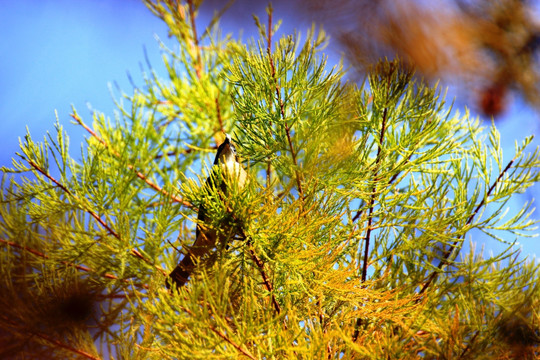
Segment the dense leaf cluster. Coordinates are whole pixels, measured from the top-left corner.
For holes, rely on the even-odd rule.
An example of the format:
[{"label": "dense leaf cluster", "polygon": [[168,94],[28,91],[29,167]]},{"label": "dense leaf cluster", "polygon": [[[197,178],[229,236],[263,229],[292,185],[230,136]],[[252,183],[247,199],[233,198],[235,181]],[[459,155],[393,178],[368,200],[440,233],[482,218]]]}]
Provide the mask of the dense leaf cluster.
[{"label": "dense leaf cluster", "polygon": [[[162,50],[169,77],[164,80],[151,70],[145,77],[145,85],[119,101],[114,121],[96,112],[88,125],[74,109],[73,121],[89,134],[78,155],[68,150],[68,138],[62,127],[39,143],[26,135],[12,169],[4,168],[0,207],[0,306],[5,310],[0,317],[0,354],[4,357],[44,358],[179,358],[194,359],[223,358],[364,359],[453,358],[470,359],[538,356],[539,318],[538,264],[518,259],[511,244],[503,254],[485,258],[473,248],[463,253],[464,244],[484,232],[496,241],[533,235],[532,204],[507,214],[510,198],[538,181],[539,152],[526,153],[527,138],[511,157],[503,157],[496,126],[488,128],[446,107],[438,89],[413,81],[413,72],[398,61],[381,61],[361,87],[346,81],[341,66],[330,68],[321,52],[328,39],[322,31],[311,30],[303,41],[297,34],[274,39],[276,31],[269,8],[267,26],[255,19],[262,37],[247,44],[220,35],[215,20],[199,34],[196,30],[197,4],[147,0],[148,8],[166,22],[179,48]],[[194,239],[197,208],[204,203],[212,220],[203,226],[238,229],[214,250],[211,262],[201,262],[186,286],[170,292],[165,285],[166,277],[182,256],[182,249]],[[232,135],[249,178],[249,187],[223,195],[201,187],[209,172],[208,161],[225,132]]]}]

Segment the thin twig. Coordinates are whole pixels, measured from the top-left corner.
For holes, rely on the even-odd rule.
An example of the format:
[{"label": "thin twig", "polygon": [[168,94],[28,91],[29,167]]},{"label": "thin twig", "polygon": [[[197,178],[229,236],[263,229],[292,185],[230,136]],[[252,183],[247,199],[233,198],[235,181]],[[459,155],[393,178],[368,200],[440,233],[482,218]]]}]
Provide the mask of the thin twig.
[{"label": "thin twig", "polygon": [[[35,331],[26,329],[23,331],[25,331],[32,335],[40,338],[44,340],[60,347],[69,351],[77,354],[89,359],[94,360],[99,360],[102,358],[97,357],[82,350],[73,347],[69,345],[54,339],[40,332]],[[6,322],[13,326],[18,328],[21,324],[10,319],[4,315],[0,315],[4,319],[2,320]]]},{"label": "thin twig", "polygon": [[249,252],[252,259],[256,264],[261,275],[263,279],[264,284],[271,297],[273,306],[276,312],[279,314],[281,313],[280,305],[278,303],[274,295],[273,288],[267,275],[264,268],[264,264],[261,259],[257,256],[250,242]]},{"label": "thin twig", "polygon": [[165,270],[158,266],[154,264],[149,260],[144,257],[139,251],[135,249],[131,249],[130,252],[131,254],[145,262],[149,265],[153,267],[157,270],[161,272],[164,276],[167,276],[168,274]]},{"label": "thin twig", "polygon": [[[242,347],[235,343],[231,340],[222,332],[210,324],[207,324],[211,331],[212,331],[230,344],[243,354],[251,359],[257,359],[252,355],[251,355],[248,351],[243,349]],[[187,308],[183,307],[182,311],[184,311],[189,315],[193,317],[197,316],[193,312]],[[210,311],[211,313],[211,309],[209,309]]]},{"label": "thin twig", "polygon": [[220,106],[218,97],[216,97],[215,102],[216,106],[216,110],[217,118],[220,128],[221,131],[224,132],[225,132],[224,126],[223,125],[223,121],[221,115]]},{"label": "thin twig", "polygon": [[[292,142],[290,134],[290,129],[287,123],[285,123],[285,128],[288,142],[292,157],[294,165],[295,165],[295,175],[299,193],[300,194],[302,199],[304,198],[304,197],[301,180],[301,176],[298,170],[298,165],[296,157],[296,155]],[[283,104],[280,98],[280,102],[282,111],[282,116],[284,119]],[[279,92],[279,90],[276,91]]]},{"label": "thin twig", "polygon": [[255,252],[253,245],[250,238],[246,235],[243,229],[240,229],[241,233],[240,236],[245,240],[247,240],[248,250],[250,255],[252,259],[256,265],[263,279],[264,284],[271,297],[272,304],[277,314],[281,314],[281,308],[274,295],[273,287],[268,276],[267,275],[265,270],[263,261],[259,258]]},{"label": "thin twig", "polygon": [[464,358],[465,355],[469,350],[476,339],[480,332],[480,331],[477,330],[473,336],[470,340],[471,341],[468,341],[467,345],[460,355],[459,358],[459,359]]},{"label": "thin twig", "polygon": [[355,215],[352,219],[352,223],[353,223],[359,218],[360,218],[363,213],[363,209],[359,209]]},{"label": "thin twig", "polygon": [[[120,279],[116,276],[112,274],[107,273],[101,274],[90,268],[86,266],[79,265],[63,260],[59,261],[63,264],[85,272],[92,273],[105,278],[115,280],[120,280],[127,283],[130,280],[126,279]],[[28,252],[37,256],[45,259],[49,259],[49,256],[34,249],[0,238],[0,242],[7,244],[9,246],[17,248]],[[141,287],[148,289],[148,285],[145,284],[141,284]]]},{"label": "thin twig", "polygon": [[516,159],[512,159],[507,165],[503,171],[501,172],[496,180],[491,186],[488,191],[486,195],[475,209],[468,219],[467,224],[468,225],[470,225],[482,206],[484,205],[491,193],[507,171],[508,171],[513,164],[515,160]]},{"label": "thin twig", "polygon": [[[164,157],[168,157],[177,155],[180,152],[176,150],[162,154],[158,154],[153,158],[156,160],[160,159]],[[184,154],[188,154],[192,152],[192,149],[190,148],[182,150],[183,155]]]},{"label": "thin twig", "polygon": [[[68,189],[60,183],[30,159],[25,160],[36,170],[46,177],[65,192],[69,195],[73,197],[79,202],[80,202],[79,198],[75,195]],[[107,230],[110,234],[119,239],[119,235],[93,211],[91,209],[83,208],[83,210],[90,214],[95,220]]]},{"label": "thin twig", "polygon": [[[369,245],[371,236],[373,215],[374,206],[377,189],[378,176],[380,168],[382,149],[386,128],[386,124],[388,113],[388,108],[385,106],[383,113],[382,122],[380,131],[379,142],[375,162],[375,166],[373,178],[373,183],[369,203],[367,231],[366,230],[364,255],[361,279],[362,284],[367,280],[367,272],[369,252]],[[358,317],[356,321],[354,334],[353,335],[353,340],[355,343],[358,338],[361,326],[362,326],[362,318]],[[387,93],[389,89],[391,81],[391,75],[388,78]],[[355,217],[359,217],[361,213],[359,211]],[[392,69],[391,73],[393,73],[395,69]]]},{"label": "thin twig", "polygon": [[[266,272],[264,268],[264,263],[256,254],[250,237],[247,236],[243,228],[240,227],[240,236],[247,244],[249,253],[253,261],[256,265],[263,279],[263,282],[272,299],[272,304],[277,314],[281,314],[281,308],[274,295],[273,287],[268,276],[267,276]],[[238,220],[231,210],[230,212],[236,222],[238,222]]]},{"label": "thin twig", "polygon": [[251,359],[255,360],[256,358],[246,350],[244,349],[239,345],[235,343],[230,339],[222,332],[211,325],[209,325],[209,328],[217,335],[230,344],[240,352],[244,355]]},{"label": "thin twig", "polygon": [[65,349],[77,354],[78,354],[92,360],[98,360],[102,359],[100,357],[96,357],[82,350],[78,349],[75,348],[69,345],[59,341],[51,338],[43,333],[33,331],[32,334],[58,346]]},{"label": "thin twig", "polygon": [[[135,172],[136,176],[142,180],[149,186],[156,191],[168,197],[173,201],[181,204],[187,207],[193,208],[192,204],[170,193],[151,181],[143,174],[135,169],[133,165],[127,163],[127,167],[131,170]],[[116,157],[120,157],[120,154],[113,149],[100,137],[87,125],[82,120],[77,114],[71,114],[72,118],[74,119],[98,141],[104,146],[109,149]]]},{"label": "thin twig", "polygon": [[268,158],[266,172],[266,189],[268,189],[270,185],[271,179],[271,162]]},{"label": "thin twig", "polygon": [[[34,249],[0,238],[0,242],[7,244],[9,246],[17,248],[28,252],[45,259],[49,259],[49,256]],[[68,266],[70,266],[82,271],[92,273],[96,273],[94,270],[88,267],[71,263],[64,260],[60,262]],[[105,278],[116,280],[118,280],[117,276],[110,274],[107,273],[103,274],[97,274]]]},{"label": "thin twig", "polygon": [[[403,166],[409,162],[412,157],[414,153],[414,152],[411,151],[411,152],[407,158],[401,161],[402,162],[395,167],[397,168]],[[397,178],[401,173],[400,171],[399,171],[395,173],[390,180],[389,179],[388,185],[391,185]]]},{"label": "thin twig", "polygon": [[[271,58],[272,48],[272,33],[271,29],[272,23],[272,13],[270,12],[268,19],[267,40],[267,54],[270,59],[270,63],[273,69],[273,63]],[[268,159],[266,171],[266,188],[269,188],[271,179],[271,162],[269,157]],[[269,124],[269,128],[272,129],[272,121],[270,121]],[[268,144],[267,147],[268,149]]]},{"label": "thin twig", "polygon": [[[268,21],[267,36],[267,53],[270,57],[272,50],[271,51],[272,42],[272,11],[269,11]],[[270,64],[273,66],[273,63]]]},{"label": "thin twig", "polygon": [[[367,279],[367,273],[370,241],[372,228],[373,214],[377,189],[377,185],[378,177],[382,155],[382,148],[385,134],[388,108],[385,108],[383,113],[382,124],[380,132],[379,143],[375,163],[375,167],[373,177],[373,183],[371,191],[371,196],[369,202],[368,217],[368,221],[366,235],[364,240],[365,244],[364,251],[363,262],[361,278],[361,282],[365,282]],[[362,318],[358,317],[356,321],[355,330],[353,336],[353,341],[356,341],[359,335],[360,328],[362,324]]]},{"label": "thin twig", "polygon": [[[450,256],[455,248],[459,242],[459,240],[455,240],[451,245],[447,251],[443,255],[443,257],[439,263],[436,270],[432,272],[423,286],[419,292],[419,294],[423,294],[426,290],[433,282],[437,277],[439,273],[443,266],[447,265]],[[487,193],[469,217],[465,225],[470,225],[479,211],[485,204],[488,198],[491,194],[495,187],[500,181],[504,175],[510,168],[516,159],[512,159],[507,165],[504,169],[499,175],[495,181],[490,187]]]},{"label": "thin twig", "polygon": [[[402,160],[395,168],[399,168],[407,164],[410,160],[414,154],[415,153],[411,151],[411,152],[407,158],[403,159]],[[398,171],[392,176],[388,182],[388,186],[392,184],[398,178],[401,173],[402,172]],[[352,222],[354,222],[359,218],[360,218],[363,212],[362,208],[356,212],[356,213],[354,217],[352,218]]]},{"label": "thin twig", "polygon": [[290,128],[285,120],[284,105],[283,101],[281,97],[280,87],[277,80],[276,75],[274,63],[271,54],[271,42],[272,32],[271,28],[272,24],[272,12],[269,12],[268,27],[268,39],[267,52],[269,60],[271,71],[271,75],[274,82],[275,86],[276,99],[278,100],[280,107],[280,111],[281,117],[284,121],[285,130],[286,130],[287,139],[293,162],[295,169],[295,174],[299,195],[300,193],[302,200],[304,197],[302,185],[301,178],[300,174],[298,170],[298,164],[294,147],[292,141],[290,133]]},{"label": "thin twig", "polygon": [[372,187],[369,208],[368,220],[368,224],[365,239],[364,259],[363,263],[362,274],[362,282],[365,282],[367,278],[367,269],[369,250],[369,246],[372,227],[372,223],[374,206],[377,189],[377,184],[380,167],[382,148],[383,143],[385,134],[387,117],[387,108],[385,108],[383,114],[382,124],[380,134],[380,139],[377,153]]},{"label": "thin twig", "polygon": [[[25,159],[29,164],[40,173],[46,177],[65,192],[76,200],[80,204],[82,205],[82,203],[80,199],[68,189],[30,159]],[[102,219],[92,210],[84,206],[81,209],[89,214],[103,227],[107,230],[109,234],[113,235],[115,238],[120,239],[120,235],[116,232]],[[148,264],[152,266],[161,272],[165,275],[168,274],[158,266],[154,264],[143,256],[138,250],[132,249],[130,253],[139,258]]]},{"label": "thin twig", "polygon": [[195,20],[195,16],[193,6],[193,2],[192,0],[188,0],[189,14],[193,35],[193,39],[195,48],[196,58],[195,68],[196,74],[199,79],[201,78],[202,65],[202,61],[200,51],[199,43],[196,26]]}]

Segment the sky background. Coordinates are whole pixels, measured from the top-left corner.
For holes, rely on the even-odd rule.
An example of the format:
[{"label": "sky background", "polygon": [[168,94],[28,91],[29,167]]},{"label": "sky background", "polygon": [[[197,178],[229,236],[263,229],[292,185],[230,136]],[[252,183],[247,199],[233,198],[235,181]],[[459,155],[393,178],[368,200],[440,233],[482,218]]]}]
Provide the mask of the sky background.
[{"label": "sky background", "polygon": [[[166,44],[174,49],[174,42],[168,38],[166,25],[151,13],[140,0],[16,0],[0,0],[0,101],[0,128],[2,134],[0,148],[0,166],[11,166],[11,160],[18,150],[19,138],[25,135],[27,126],[34,140],[42,139],[48,130],[54,134],[55,112],[70,137],[71,153],[75,155],[86,135],[80,127],[71,124],[71,105],[75,106],[79,114],[87,123],[91,123],[92,111],[97,110],[113,118],[115,106],[109,88],[113,88],[116,97],[121,96],[116,87],[129,94],[133,88],[128,77],[128,73],[138,87],[143,85],[141,69],[148,70],[145,58],[145,51],[154,70],[165,79],[166,74],[156,36]],[[539,115],[516,97],[506,112],[497,122],[507,161],[513,156],[514,143],[531,134],[538,134]],[[227,16],[222,23],[224,31],[239,34],[239,30],[244,29],[243,38],[254,36],[255,28],[251,14],[255,13],[262,18],[266,17],[264,10],[267,2],[263,1],[246,8],[231,8],[235,16]],[[295,27],[303,33],[311,24],[293,18],[294,10],[283,1],[275,5],[275,18],[285,19],[280,34],[288,33]],[[522,241],[523,248],[522,255],[540,255],[540,238],[535,238]],[[511,211],[519,208],[524,201],[540,195],[537,187],[512,201]],[[505,246],[489,240],[485,245],[485,255],[499,251]],[[450,91],[449,98],[458,97],[456,108],[464,108],[468,99],[461,99],[458,93]],[[209,21],[209,14],[201,14],[199,28]],[[340,58],[337,52],[332,54],[331,61]],[[540,144],[539,139],[534,139],[534,146]],[[214,0],[210,6],[220,2]]]}]

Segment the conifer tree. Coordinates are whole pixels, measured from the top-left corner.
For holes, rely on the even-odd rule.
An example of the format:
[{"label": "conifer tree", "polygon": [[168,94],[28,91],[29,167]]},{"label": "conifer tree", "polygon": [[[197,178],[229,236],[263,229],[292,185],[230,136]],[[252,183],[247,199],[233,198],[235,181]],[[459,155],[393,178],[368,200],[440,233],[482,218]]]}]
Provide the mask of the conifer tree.
[{"label": "conifer tree", "polygon": [[[3,168],[0,214],[0,307],[0,358],[245,359],[495,359],[538,358],[540,298],[537,263],[520,259],[511,242],[501,255],[485,256],[473,246],[467,253],[461,250],[482,233],[502,242],[534,235],[531,202],[507,216],[510,199],[538,181],[539,152],[528,148],[531,137],[516,146],[515,154],[502,154],[496,126],[487,127],[446,105],[439,89],[413,80],[413,72],[398,61],[381,60],[361,86],[346,82],[344,68],[327,64],[323,49],[328,40],[323,31],[314,28],[303,38],[296,34],[277,37],[270,7],[265,21],[254,18],[261,37],[246,43],[220,34],[217,18],[201,31],[197,18],[198,2],[173,0],[145,0],[146,6],[166,23],[179,48],[162,50],[168,78],[151,70],[145,76],[145,85],[121,96],[114,119],[97,112],[88,121],[73,109],[73,122],[89,134],[78,153],[71,148],[64,127],[56,122],[56,132],[37,142],[27,133],[11,168]],[[184,287],[167,289],[167,278],[195,237],[198,208],[204,204],[209,220],[202,225],[217,231],[234,228],[238,231],[223,233],[209,260],[202,259]],[[204,186],[217,147],[226,135],[231,135],[250,180],[244,188],[224,194]]]}]

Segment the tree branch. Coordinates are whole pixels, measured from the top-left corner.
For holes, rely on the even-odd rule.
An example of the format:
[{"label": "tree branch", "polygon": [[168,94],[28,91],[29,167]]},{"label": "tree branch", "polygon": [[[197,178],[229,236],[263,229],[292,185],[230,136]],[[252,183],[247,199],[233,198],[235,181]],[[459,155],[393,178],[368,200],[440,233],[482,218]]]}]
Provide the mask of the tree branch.
[{"label": "tree branch", "polygon": [[[18,331],[23,332],[23,331],[40,338],[61,348],[84,357],[88,359],[95,360],[100,360],[102,359],[82,350],[74,348],[68,344],[59,341],[54,339],[43,333],[27,329],[18,329]],[[19,328],[20,324],[10,319],[4,315],[0,315],[3,319],[5,321],[14,327]]]},{"label": "tree branch", "polygon": [[[79,198],[63,185],[60,183],[30,159],[25,159],[33,168],[46,177],[65,192],[76,200],[81,203]],[[103,220],[93,211],[89,209],[83,207],[83,210],[89,214],[103,227],[108,231],[108,233],[119,239],[119,235]]]},{"label": "tree branch", "polygon": [[369,247],[370,239],[372,228],[372,222],[374,206],[376,196],[377,188],[378,175],[380,170],[380,166],[382,149],[382,145],[384,141],[385,132],[386,128],[387,114],[387,108],[385,108],[383,114],[382,125],[381,127],[379,144],[376,159],[370,201],[369,205],[368,224],[365,239],[364,258],[362,270],[362,276],[361,278],[362,282],[365,282],[367,278],[367,271],[368,263]]},{"label": "tree branch", "polygon": [[202,65],[202,61],[200,51],[199,43],[196,26],[195,20],[195,16],[193,7],[193,0],[187,0],[189,9],[189,14],[193,36],[194,48],[195,46],[196,61],[194,65],[197,77],[199,80],[201,77]]},{"label": "tree branch", "polygon": [[209,325],[209,327],[214,333],[227,342],[244,355],[251,359],[256,360],[256,358],[246,350],[244,349],[239,345],[235,343],[230,339],[222,332],[211,325]]},{"label": "tree branch", "polygon": [[[243,354],[251,359],[256,359],[255,357],[246,350],[244,349],[239,345],[235,343],[231,340],[222,332],[210,324],[207,324],[207,325],[211,331],[230,344],[239,351]],[[197,316],[190,310],[184,307],[183,306],[183,310],[189,315],[193,317]]]},{"label": "tree branch", "polygon": [[[439,263],[436,270],[433,271],[429,276],[427,280],[419,292],[419,294],[423,294],[426,290],[433,282],[437,277],[442,267],[448,264],[448,260],[454,249],[460,241],[456,239],[451,245],[447,251],[443,255],[443,259]],[[479,211],[485,204],[488,198],[491,194],[495,187],[500,181],[504,175],[511,167],[516,159],[512,159],[507,165],[504,169],[499,175],[495,181],[490,187],[487,193],[475,209],[471,214],[467,220],[466,225],[470,225]]]},{"label": "tree branch", "polygon": [[[361,282],[365,282],[367,279],[367,274],[369,251],[369,247],[372,228],[372,223],[374,206],[377,190],[377,184],[380,167],[381,157],[386,127],[388,108],[385,108],[383,114],[382,123],[377,154],[375,162],[375,166],[373,178],[373,183],[371,191],[368,214],[368,221],[366,235],[364,240],[365,244],[361,278]],[[360,327],[362,324],[362,318],[357,318],[355,329],[353,336],[353,341],[356,341],[359,335]]]},{"label": "tree branch", "polygon": [[287,137],[287,139],[293,162],[295,169],[295,176],[299,193],[302,199],[304,198],[303,189],[302,187],[301,176],[298,170],[298,164],[294,147],[292,141],[290,133],[290,129],[286,121],[285,117],[284,108],[284,104],[280,92],[280,87],[277,80],[276,75],[274,63],[271,54],[271,42],[272,36],[271,32],[272,20],[272,13],[270,10],[268,21],[268,40],[267,51],[269,62],[271,69],[271,76],[274,82],[275,86],[276,100],[278,100],[280,108],[280,114],[282,119],[283,119]]},{"label": "tree branch", "polygon": [[224,132],[226,132],[225,131],[222,118],[221,115],[219,100],[217,96],[216,95],[215,101],[217,118],[220,128],[221,131]]},{"label": "tree branch", "polygon": [[94,356],[82,350],[78,349],[75,348],[69,345],[54,339],[53,339],[46,335],[42,333],[38,332],[32,332],[32,334],[44,340],[60,347],[67,350],[82,356],[92,360],[101,360],[101,358],[99,357]]},{"label": "tree branch", "polygon": [[471,346],[476,340],[477,336],[479,335],[480,331],[477,330],[473,336],[467,343],[467,345],[460,355],[459,358],[460,359],[464,358],[465,354],[470,350]]},{"label": "tree branch", "polygon": [[[80,199],[68,189],[44,170],[31,160],[27,158],[26,160],[33,168],[46,177],[56,185],[61,188],[64,192],[72,197],[82,206],[82,210],[86,212],[92,216],[101,226],[107,230],[109,234],[113,235],[115,238],[120,239],[120,235],[116,232],[103,220],[92,210],[83,205]],[[140,252],[135,249],[131,249],[130,253],[135,256],[152,266],[161,272],[165,275],[168,275],[165,271],[158,266],[154,264],[149,260],[144,257]]]},{"label": "tree branch", "polygon": [[[0,242],[4,243],[9,246],[17,248],[28,252],[45,259],[51,258],[47,255],[34,249],[12,242],[2,238],[0,238]],[[65,265],[70,266],[82,271],[92,273],[96,273],[94,270],[88,267],[80,265],[77,265],[67,261],[59,261]],[[107,273],[103,274],[97,274],[105,278],[116,280],[118,280],[117,276],[110,274]]]},{"label": "tree branch", "polygon": [[279,304],[276,299],[274,294],[273,287],[268,277],[264,268],[264,264],[262,260],[256,254],[251,241],[251,238],[248,238],[243,229],[240,229],[242,238],[247,241],[248,249],[250,255],[252,259],[256,265],[263,279],[264,284],[271,297],[272,304],[277,314],[281,314],[281,309]]},{"label": "tree branch", "polygon": [[264,264],[261,259],[259,259],[253,248],[251,243],[249,243],[249,252],[252,259],[255,263],[263,279],[264,284],[271,297],[272,304],[276,312],[280,315],[281,311],[280,306],[277,301],[274,294],[272,285],[264,269]]},{"label": "tree branch", "polygon": [[[171,151],[163,154],[159,154],[154,157],[155,161],[156,160],[160,159],[164,157],[174,156],[178,154],[178,151],[174,150],[176,151]],[[189,148],[182,151],[183,154],[188,154],[192,152],[192,150],[193,149]]]},{"label": "tree branch", "polygon": [[[181,204],[187,207],[193,208],[192,204],[170,193],[151,181],[143,174],[135,169],[134,165],[128,164],[127,167],[131,170],[135,172],[136,176],[142,180],[149,186],[156,191],[168,197],[173,201]],[[80,125],[86,130],[98,141],[104,146],[109,149],[110,149],[114,156],[120,157],[120,154],[113,149],[101,138],[87,125],[83,122],[81,118],[76,114],[71,114],[72,118]],[[189,153],[190,149],[187,150]]]}]

